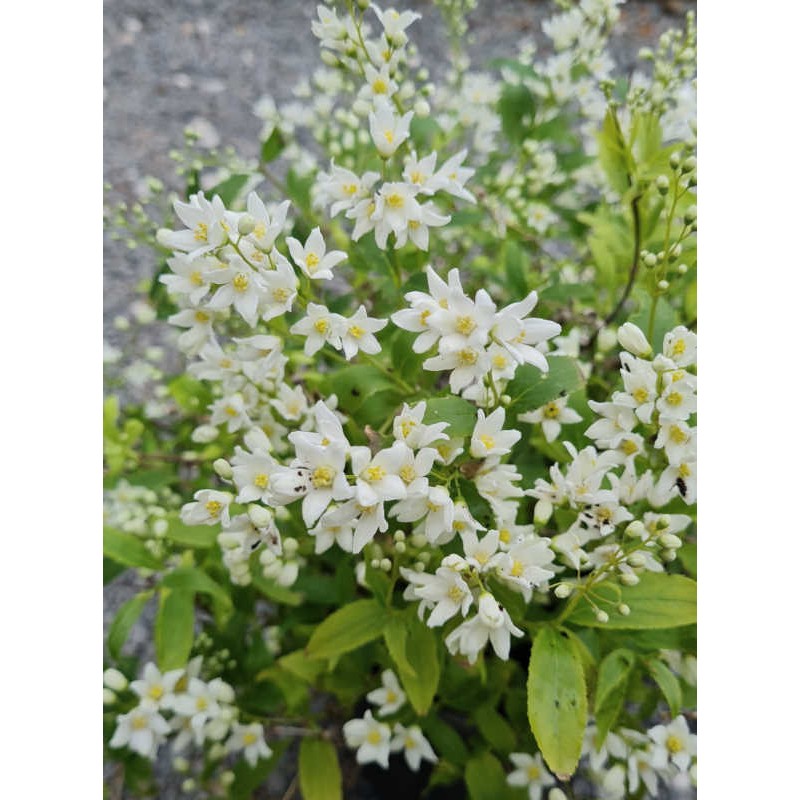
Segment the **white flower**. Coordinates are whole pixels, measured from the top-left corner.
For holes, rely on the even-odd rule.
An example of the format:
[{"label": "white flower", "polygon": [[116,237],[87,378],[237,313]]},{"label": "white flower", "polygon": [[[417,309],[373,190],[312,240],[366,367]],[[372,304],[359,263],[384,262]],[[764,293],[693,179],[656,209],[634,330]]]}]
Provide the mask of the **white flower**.
[{"label": "white flower", "polygon": [[413,586],[413,596],[425,601],[433,610],[427,621],[428,627],[439,627],[458,613],[465,616],[473,601],[472,592],[455,567],[465,563],[458,556],[453,555],[445,558],[435,574],[419,573],[401,566],[401,574]]},{"label": "white flower", "polygon": [[422,523],[418,526],[431,544],[445,544],[453,538],[454,505],[449,493],[446,489],[440,486],[428,487],[428,492],[411,495],[401,500],[390,510],[390,516],[395,517],[401,522],[413,522],[425,519]]},{"label": "white flower", "polygon": [[324,306],[309,302],[306,310],[307,316],[293,325],[290,329],[290,333],[307,336],[304,348],[305,355],[311,356],[323,347],[327,342],[337,349],[342,349],[341,335],[344,331],[345,319],[338,314],[332,313]]},{"label": "white flower", "polygon": [[687,380],[680,380],[666,385],[660,397],[656,403],[656,408],[660,412],[662,419],[687,420],[697,409],[697,400],[692,386]]},{"label": "white flower", "polygon": [[519,421],[536,424],[541,424],[543,434],[547,442],[552,442],[558,437],[562,424],[572,424],[582,421],[582,417],[575,411],[567,406],[568,397],[559,397],[532,411],[517,415]]},{"label": "white flower", "polygon": [[393,96],[398,91],[398,84],[391,78],[388,65],[384,64],[379,71],[368,62],[364,67],[366,83],[359,92],[359,97],[364,100],[371,100],[375,101],[384,100]]},{"label": "white flower", "polygon": [[422,18],[420,14],[410,11],[405,11],[401,13],[392,8],[382,11],[376,4],[372,3],[371,7],[375,13],[384,29],[384,33],[388,41],[399,47],[404,45],[407,40],[405,33],[405,29],[415,21]]},{"label": "white flower", "polygon": [[342,251],[336,251],[326,252],[326,246],[319,227],[315,227],[309,235],[304,246],[292,236],[286,239],[293,260],[308,277],[313,280],[323,279],[328,280],[333,278],[332,268],[347,258],[347,254]]},{"label": "white flower", "polygon": [[457,345],[451,349],[441,347],[438,355],[427,359],[423,363],[423,369],[434,371],[451,370],[449,381],[450,388],[453,394],[458,394],[464,389],[482,378],[489,371],[491,364],[488,354],[481,346],[475,347],[471,345],[459,346]]},{"label": "white flower", "polygon": [[390,158],[400,145],[408,138],[410,130],[410,122],[414,112],[409,111],[401,117],[397,117],[391,105],[384,99],[377,97],[374,110],[369,115],[370,134],[378,151],[383,158]]},{"label": "white flower", "polygon": [[368,693],[366,697],[368,701],[374,705],[379,706],[377,713],[379,717],[389,716],[403,706],[406,700],[406,696],[399,684],[397,676],[391,669],[384,670],[381,676],[382,686]]},{"label": "white flower", "polygon": [[270,400],[270,404],[284,419],[292,421],[299,421],[308,411],[308,405],[302,385],[296,385],[293,390],[286,383],[281,383],[278,387],[278,397]]},{"label": "white flower", "polygon": [[313,525],[325,511],[332,500],[339,501],[349,499],[353,494],[353,489],[349,485],[344,473],[345,459],[345,451],[340,445],[332,443],[324,447],[306,443],[300,432],[294,432],[288,437],[295,446],[297,457],[292,466],[307,474],[308,490],[303,498],[302,507],[303,519],[307,527]]},{"label": "white flower", "polygon": [[343,325],[342,346],[345,357],[349,360],[360,350],[369,354],[374,354],[380,352],[380,345],[375,337],[374,333],[381,330],[388,324],[388,320],[377,319],[368,317],[365,308],[362,304],[353,316],[345,320]]},{"label": "white flower", "polygon": [[537,367],[543,372],[547,372],[549,368],[545,357],[537,347],[560,333],[561,327],[558,323],[538,318],[527,318],[538,301],[537,291],[532,291],[524,300],[510,305],[498,312],[492,334],[495,341],[503,346],[518,363],[528,363]]},{"label": "white flower", "polygon": [[173,702],[175,686],[184,673],[183,669],[173,670],[162,674],[153,662],[145,664],[141,679],[130,682],[130,688],[144,701],[150,701],[161,709],[170,709]]},{"label": "white flower", "polygon": [[512,787],[527,787],[529,800],[541,800],[543,789],[554,785],[556,781],[546,768],[543,762],[541,754],[534,756],[524,753],[511,753],[509,757],[516,769],[507,775],[507,783]]},{"label": "white flower", "polygon": [[202,524],[213,525],[221,522],[225,523],[230,521],[230,514],[229,507],[234,497],[228,492],[209,490],[200,490],[194,494],[194,502],[186,504],[181,508],[181,521],[188,525],[198,525]]},{"label": "white flower", "polygon": [[244,427],[248,428],[253,424],[248,414],[243,395],[238,392],[229,396],[221,397],[211,405],[210,409],[212,413],[210,419],[211,425],[219,425],[226,422],[229,433],[233,433]]},{"label": "white flower", "polygon": [[255,192],[250,192],[247,199],[247,211],[255,224],[253,231],[243,240],[252,244],[261,251],[267,252],[272,250],[276,239],[283,229],[290,203],[287,199],[276,207],[272,215],[269,214],[265,205]]},{"label": "white flower", "polygon": [[272,751],[265,742],[263,726],[257,723],[244,725],[234,721],[230,737],[227,741],[225,746],[228,753],[243,751],[245,760],[254,767],[260,758],[267,759],[272,755]]},{"label": "white flower", "polygon": [[235,309],[251,326],[255,326],[257,321],[257,313],[259,302],[265,290],[265,286],[262,276],[245,263],[241,257],[235,256],[230,259],[228,267],[214,271],[213,282],[221,284],[207,305],[210,310],[224,310],[232,305]]},{"label": "white flower", "polygon": [[510,453],[513,446],[521,437],[521,433],[516,430],[502,431],[505,420],[505,408],[499,407],[488,416],[479,408],[477,412],[478,418],[471,438],[470,453],[474,458],[483,458],[493,455],[501,455]]},{"label": "white flower", "polygon": [[210,202],[205,198],[203,191],[189,197],[189,203],[175,201],[174,208],[179,218],[189,230],[177,231],[163,229],[158,232],[158,242],[174,250],[187,252],[191,260],[203,254],[219,248],[227,241],[229,227],[225,219],[226,210],[221,199],[215,195]]},{"label": "white flower", "polygon": [[369,197],[369,192],[380,176],[378,172],[367,171],[360,177],[351,171],[336,165],[331,160],[331,169],[330,174],[320,173],[316,187],[317,202],[323,205],[332,203],[329,214],[333,217],[352,208],[360,201]]},{"label": "white flower", "polygon": [[403,750],[406,762],[412,771],[418,771],[423,759],[435,763],[439,760],[427,739],[423,735],[420,727],[416,725],[406,728],[401,723],[396,723],[394,729],[394,736],[391,743],[392,752]]},{"label": "white flower", "polygon": [[391,448],[381,450],[372,457],[369,447],[351,447],[351,458],[352,470],[356,477],[356,497],[361,505],[368,506],[385,501],[403,499],[407,496],[406,486],[399,473],[408,449],[403,442],[395,442]]},{"label": "white flower", "polygon": [[501,608],[491,594],[484,592],[480,597],[477,615],[460,625],[447,636],[445,644],[451,654],[461,653],[466,656],[470,664],[474,664],[487,642],[491,641],[495,653],[503,660],[508,660],[511,634],[519,638],[524,632],[515,626],[506,610]]},{"label": "white flower", "polygon": [[344,724],[343,731],[347,745],[353,749],[357,748],[356,759],[359,764],[375,762],[388,769],[389,761],[391,731],[388,725],[373,719],[371,710],[367,710],[363,718],[350,720]]},{"label": "white flower", "polygon": [[679,716],[667,725],[657,725],[647,731],[648,735],[654,741],[652,766],[657,769],[666,767],[669,760],[682,772],[687,771],[696,753],[696,736],[689,731],[687,720],[684,716]]},{"label": "white flower", "polygon": [[697,354],[697,335],[691,332],[684,326],[678,326],[671,331],[665,334],[662,349],[663,355],[673,360],[677,366],[684,367],[692,365],[696,362]]},{"label": "white flower", "polygon": [[529,603],[533,587],[543,585],[556,574],[551,568],[555,556],[550,547],[550,539],[529,536],[509,546],[508,552],[499,553],[492,559],[491,566],[495,568],[499,577],[522,593],[525,600]]},{"label": "white flower", "polygon": [[170,726],[158,712],[158,707],[153,703],[143,702],[128,713],[117,717],[117,727],[109,743],[109,747],[116,748],[125,746],[142,756],[149,759],[154,759],[159,745],[170,731]]},{"label": "white flower", "polygon": [[343,551],[352,553],[355,520],[337,521],[335,515],[336,507],[322,515],[315,528],[309,529],[308,534],[315,537],[315,553],[319,554],[326,551],[336,542]]},{"label": "white flower", "polygon": [[277,251],[273,250],[270,257],[275,265],[275,270],[265,270],[260,273],[263,284],[263,290],[260,298],[259,309],[261,318],[267,321],[290,311],[297,293],[298,282],[297,277],[288,260]]}]

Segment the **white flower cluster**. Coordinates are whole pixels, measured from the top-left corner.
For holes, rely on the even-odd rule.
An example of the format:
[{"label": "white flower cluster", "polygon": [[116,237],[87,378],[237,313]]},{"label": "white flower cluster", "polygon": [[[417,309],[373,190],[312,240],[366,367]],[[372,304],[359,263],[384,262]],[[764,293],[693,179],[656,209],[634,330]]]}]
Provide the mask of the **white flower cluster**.
[{"label": "white flower cluster", "polygon": [[[397,721],[390,725],[373,718],[371,710],[367,710],[362,718],[353,719],[344,724],[343,731],[348,747],[357,749],[356,759],[359,764],[374,762],[388,769],[390,752],[402,752],[409,768],[418,772],[422,759],[436,764],[438,758],[417,724],[407,727]],[[368,701],[379,707],[377,713],[380,718],[393,714],[403,707],[406,697],[393,671],[389,669],[382,672],[382,686],[370,692],[367,696]]]},{"label": "white flower cluster", "polygon": [[659,778],[669,786],[687,788],[696,782],[696,735],[691,732],[685,716],[679,716],[666,725],[660,723],[649,729],[646,734],[627,728],[622,728],[608,733],[601,747],[595,746],[596,729],[592,724],[588,727],[584,738],[583,755],[587,757],[589,770],[607,800],[623,800],[642,790],[645,797],[659,797]]},{"label": "white flower cluster", "polygon": [[473,301],[463,292],[458,269],[451,269],[446,283],[428,265],[427,272],[429,293],[415,291],[404,295],[410,307],[392,314],[392,321],[399,327],[418,334],[413,346],[414,352],[423,353],[436,345],[439,353],[423,362],[423,368],[433,371],[450,371],[449,381],[452,392],[476,401],[480,405],[487,405],[493,398],[496,403],[503,387],[514,375],[518,364],[535,364],[543,373],[548,371],[547,361],[539,347],[560,332],[562,326],[552,321],[529,317],[539,298],[534,290],[523,300],[499,310],[485,289],[479,289]]},{"label": "white flower cluster", "polygon": [[215,750],[218,757],[241,752],[246,761],[254,766],[259,759],[269,758],[272,752],[265,742],[263,726],[259,723],[242,724],[238,721],[239,713],[232,688],[218,677],[207,682],[200,679],[201,656],[192,660],[187,667],[161,673],[153,663],[146,664],[141,678],[130,683],[118,670],[110,669],[104,673],[104,703],[109,706],[117,702],[117,694],[130,689],[138,703],[128,712],[117,716],[117,726],[109,745],[113,748],[126,747],[147,759],[155,759],[159,748],[169,737],[172,754],[182,753],[190,744],[199,748],[207,745]]},{"label": "white flower cluster", "polygon": [[[681,325],[665,335],[662,353],[649,360],[652,350],[643,333],[629,322],[620,328],[619,339],[626,351],[621,354],[623,390],[615,392],[609,402],[588,401],[591,408],[601,416],[585,432],[597,444],[578,451],[569,441],[564,443],[572,458],[564,471],[557,465],[550,467],[550,482],[539,477],[529,494],[538,499],[535,517],[546,522],[555,506],[572,508],[578,514],[570,528],[554,537],[552,545],[565,563],[577,570],[600,568],[618,571],[623,582],[632,585],[638,582],[637,570],[663,571],[663,564],[652,554],[655,549],[663,562],[672,560],[683,541],[676,534],[685,530],[692,520],[688,515],[645,512],[640,521],[626,507],[645,501],[654,509],[677,497],[689,506],[696,502],[696,428],[690,424],[696,409],[696,375],[689,371],[696,362],[696,335]],[[586,546],[611,536],[620,524],[630,522],[625,533],[642,543],[630,553],[619,543],[600,544],[588,553]],[[663,463],[659,475],[650,465]]]},{"label": "white flower cluster", "polygon": [[[440,191],[471,202],[475,199],[463,185],[475,172],[463,166],[467,150],[462,150],[436,169],[438,155],[435,151],[421,158],[413,150],[403,158],[402,180],[385,180],[376,188],[381,175],[373,170],[360,174],[331,162],[330,173],[320,173],[313,189],[316,205],[329,207],[331,217],[344,212],[346,217],[355,221],[352,237],[355,242],[367,233],[374,231],[375,240],[380,249],[386,249],[389,235],[394,234],[394,248],[400,248],[410,240],[418,249],[428,250],[429,228],[443,226],[451,220],[429,199]],[[402,112],[402,99],[410,91],[399,86],[408,38],[404,30],[420,16],[412,12],[383,11],[372,5],[383,29],[380,39],[372,41],[364,37],[364,26],[352,19],[340,20],[333,9],[318,6],[319,21],[313,24],[313,30],[325,49],[334,53],[351,72],[360,72],[364,81],[354,108],[361,113],[368,113],[370,139],[382,160],[391,159],[409,138],[413,111]]]},{"label": "white flower cluster", "polygon": [[104,525],[147,539],[163,537],[167,532],[168,524],[165,518],[169,509],[177,508],[180,501],[180,496],[168,488],[163,488],[157,491],[145,486],[133,485],[124,479],[120,479],[113,488],[103,490],[103,515]]}]

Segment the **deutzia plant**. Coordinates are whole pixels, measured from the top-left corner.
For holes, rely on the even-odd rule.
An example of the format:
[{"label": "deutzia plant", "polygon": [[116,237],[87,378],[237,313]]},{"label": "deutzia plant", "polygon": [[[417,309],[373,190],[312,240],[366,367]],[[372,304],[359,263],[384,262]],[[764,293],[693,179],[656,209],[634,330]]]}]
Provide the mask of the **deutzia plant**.
[{"label": "deutzia plant", "polygon": [[[423,20],[412,10],[352,1],[319,6],[309,34],[319,41],[322,62],[284,108],[264,97],[254,109],[263,122],[258,163],[204,154],[191,139],[179,161],[185,185],[172,197],[155,190],[146,217],[124,223],[155,252],[153,280],[118,327],[158,331],[165,345],[134,354],[106,346],[104,545],[106,580],[125,574],[134,590],[108,625],[104,685],[106,753],[132,791],[153,791],[152,763],[168,752],[186,792],[205,797],[248,797],[287,770],[304,798],[349,797],[360,780],[380,793],[397,780],[413,798],[438,785],[469,798],[650,797],[696,782],[696,503],[697,497],[696,168],[694,116],[695,32],[691,14],[683,30],[665,33],[632,74],[620,73],[607,46],[622,0],[564,0],[542,29],[552,45],[541,58],[530,45],[476,72],[456,49],[471,2],[440,1],[455,46],[452,69],[438,85],[431,82],[412,40]],[[138,617],[153,619],[151,656],[131,651]]]}]

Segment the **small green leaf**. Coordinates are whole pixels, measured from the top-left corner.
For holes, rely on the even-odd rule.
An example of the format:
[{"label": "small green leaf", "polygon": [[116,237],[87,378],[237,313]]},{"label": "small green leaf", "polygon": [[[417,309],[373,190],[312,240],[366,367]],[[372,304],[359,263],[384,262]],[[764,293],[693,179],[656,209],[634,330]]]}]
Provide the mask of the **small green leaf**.
[{"label": "small green leaf", "polygon": [[615,115],[612,111],[607,110],[601,131],[598,135],[599,150],[598,159],[608,179],[609,185],[620,195],[624,194],[629,187],[629,179],[627,153],[627,147]]},{"label": "small green leaf", "polygon": [[278,584],[273,580],[268,579],[259,574],[254,574],[252,584],[260,593],[279,604],[294,606],[299,606],[303,599],[303,594],[291,590]]},{"label": "small green leaf", "polygon": [[585,680],[581,659],[574,642],[567,632],[544,626],[537,634],[531,652],[528,681],[528,715],[531,728],[548,767],[560,778],[566,779],[574,773],[580,758],[587,717],[587,701]]},{"label": "small green leaf", "polygon": [[160,670],[164,671],[182,667],[186,664],[191,651],[194,635],[194,593],[189,590],[161,588],[159,599],[159,606],[155,623],[155,642],[157,662]]},{"label": "small green leaf", "polygon": [[212,547],[216,542],[218,531],[215,526],[204,525],[190,526],[181,521],[178,514],[168,514],[166,518],[168,523],[166,537],[170,540],[185,547],[200,549],[206,549]]},{"label": "small green leaf", "polygon": [[437,715],[433,714],[420,721],[421,728],[431,743],[435,752],[442,758],[446,759],[456,765],[463,766],[467,760],[469,753],[464,743],[463,738],[453,727],[442,721]]},{"label": "small green leaf", "polygon": [[528,88],[521,84],[505,84],[502,90],[501,98],[498,103],[498,110],[501,120],[503,133],[512,144],[518,144],[526,137],[526,133],[531,130],[535,108],[533,96]]},{"label": "small green leaf", "polygon": [[232,610],[232,600],[227,591],[219,584],[202,571],[193,567],[179,567],[163,577],[162,585],[169,588],[207,594],[216,598],[222,606]]},{"label": "small green leaf", "polygon": [[300,650],[287,654],[278,659],[278,665],[283,669],[307,683],[313,683],[324,670],[326,665],[324,661],[314,660],[309,658],[304,651]]},{"label": "small green leaf", "polygon": [[[412,706],[419,717],[428,713],[439,684],[440,674],[440,667],[437,635],[418,619],[415,613],[405,615],[404,623],[406,630],[404,645],[404,657],[394,658],[398,668],[398,676]],[[396,630],[387,637],[385,633],[397,624],[393,622],[383,631],[387,642],[391,639],[397,637]],[[411,669],[402,665],[403,660]],[[399,649],[395,641],[395,651]]]},{"label": "small green leaf", "polygon": [[341,800],[343,795],[342,788],[342,777],[335,747],[331,742],[318,739],[304,738],[300,744],[299,759],[299,779],[301,792],[304,800]]},{"label": "small green leaf", "polygon": [[498,752],[505,754],[512,752],[516,747],[517,741],[515,732],[506,719],[498,713],[496,709],[490,705],[483,705],[474,712],[474,719],[480,733],[491,747]]},{"label": "small green leaf", "polygon": [[206,195],[210,197],[218,195],[226,207],[230,207],[236,199],[251,177],[249,174],[234,174],[221,182],[211,189]]},{"label": "small green leaf", "polygon": [[506,776],[501,764],[495,756],[488,752],[484,752],[471,758],[467,763],[465,769],[465,780],[470,800],[499,800],[509,795],[510,790],[506,782]]},{"label": "small green leaf", "polygon": [[150,590],[139,593],[127,601],[120,607],[109,628],[107,642],[110,655],[115,659],[119,659],[122,648],[127,640],[129,634],[132,627],[141,614],[148,601],[153,597],[155,591]]},{"label": "small green leaf", "polygon": [[388,620],[386,609],[373,600],[364,599],[355,601],[341,608],[325,619],[314,631],[306,647],[306,652],[310,659],[329,659],[355,649],[377,638],[381,635]]},{"label": "small green leaf", "polygon": [[527,296],[528,292],[527,273],[530,265],[525,252],[517,242],[512,239],[506,239],[505,244],[505,270],[509,288],[513,294],[519,298]]},{"label": "small green leaf", "polygon": [[113,560],[128,567],[153,569],[158,571],[162,565],[147,549],[142,541],[136,537],[108,527],[104,527],[103,536],[103,555]]},{"label": "small green leaf", "polygon": [[[696,582],[689,578],[681,575],[648,572],[641,575],[639,584],[631,587],[623,586],[614,581],[606,581],[593,587],[594,601],[609,614],[609,620],[604,623],[598,621],[592,608],[585,601],[578,604],[567,621],[572,624],[611,629],[640,629],[673,628],[696,623]],[[627,604],[631,611],[627,617],[616,612],[616,606],[622,603]]]},{"label": "small green leaf", "polygon": [[510,395],[515,414],[535,409],[554,399],[563,393],[568,394],[579,388],[584,381],[575,359],[564,356],[552,356],[547,359],[549,367],[548,373],[543,373],[534,365],[524,365],[518,368],[514,378],[507,386],[506,393]]},{"label": "small green leaf", "polygon": [[646,666],[653,679],[659,687],[668,704],[673,717],[678,716],[682,710],[683,702],[682,692],[679,680],[669,668],[661,661],[657,659],[653,659],[646,662]]},{"label": "small green leaf", "polygon": [[697,546],[696,542],[685,542],[678,551],[678,557],[689,576],[696,580],[697,578]]},{"label": "small green leaf", "polygon": [[439,422],[447,422],[449,427],[444,430],[449,436],[454,437],[468,436],[472,433],[477,417],[476,406],[461,398],[453,396],[433,398],[427,401],[424,424],[433,424]]},{"label": "small green leaf", "polygon": [[392,616],[384,631],[384,640],[391,657],[397,666],[398,670],[402,670],[412,677],[416,677],[416,673],[414,669],[411,665],[406,655],[406,644],[408,636],[408,629],[404,619],[398,615]]},{"label": "small green leaf", "polygon": [[260,157],[263,164],[269,163],[277,158],[286,146],[284,138],[277,126],[271,134],[269,138],[262,143]]},{"label": "small green leaf", "polygon": [[601,745],[609,731],[614,725],[621,711],[624,699],[626,687],[636,660],[635,654],[623,648],[612,651],[599,664],[595,693],[594,711],[598,732],[597,748]]}]

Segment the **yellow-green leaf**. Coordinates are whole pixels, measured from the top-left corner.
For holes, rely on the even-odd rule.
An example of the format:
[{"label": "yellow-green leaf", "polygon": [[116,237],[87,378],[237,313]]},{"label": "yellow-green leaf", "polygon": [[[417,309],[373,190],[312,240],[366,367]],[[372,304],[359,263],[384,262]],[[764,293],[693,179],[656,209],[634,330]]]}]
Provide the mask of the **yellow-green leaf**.
[{"label": "yellow-green leaf", "polygon": [[388,620],[387,610],[374,601],[365,599],[353,602],[338,610],[324,620],[314,631],[306,648],[307,656],[316,659],[329,659],[355,649],[377,638],[381,635]]},{"label": "yellow-green leaf", "polygon": [[581,659],[574,642],[567,632],[545,626],[538,632],[532,648],[528,679],[528,715],[531,728],[547,765],[558,776],[565,779],[574,773],[580,758],[587,717],[586,685]]},{"label": "yellow-green leaf", "polygon": [[193,644],[194,628],[194,592],[189,590],[162,588],[160,592],[158,611],[155,624],[155,643],[158,666],[163,671],[179,668],[186,664]]},{"label": "yellow-green leaf", "polygon": [[299,755],[299,773],[300,789],[304,800],[341,800],[343,795],[342,788],[342,777],[335,747],[330,742],[318,739],[304,738],[301,743]]}]

